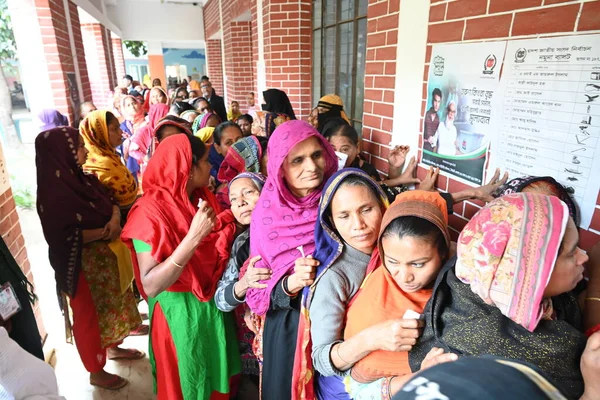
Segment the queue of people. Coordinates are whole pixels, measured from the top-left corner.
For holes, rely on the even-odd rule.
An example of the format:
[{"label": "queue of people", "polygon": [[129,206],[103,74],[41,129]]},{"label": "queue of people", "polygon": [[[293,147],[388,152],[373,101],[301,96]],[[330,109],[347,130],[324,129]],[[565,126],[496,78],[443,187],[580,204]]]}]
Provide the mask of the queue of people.
[{"label": "queue of people", "polygon": [[[600,243],[588,255],[578,247],[578,209],[566,190],[550,177],[521,177],[510,181],[498,171],[487,185],[456,193],[441,193],[434,188],[440,170],[431,169],[423,180],[415,177],[417,164],[406,146],[390,148],[387,178],[361,156],[360,136],[346,115],[339,95],[324,95],[306,121],[297,120],[286,93],[275,88],[264,91],[262,110],[254,108],[255,93],[248,94],[247,110],[234,100],[228,112],[207,78],[176,90],[171,98],[159,85],[148,91],[149,109],[133,87],[120,97],[118,114],[82,108],[79,131],[45,112],[49,124],[37,137],[38,209],[64,309],[79,352],[93,385],[118,390],[128,382],[103,370],[106,358],[135,359],[146,357],[142,352],[118,347],[123,338],[142,326],[132,286],[149,305],[149,355],[158,399],[418,399],[476,398],[499,398],[498,390],[522,387],[523,398],[598,399],[600,393]],[[455,204],[470,199],[487,203],[463,229],[455,244],[448,225]],[[436,106],[426,114],[426,143],[433,152],[445,147]],[[483,370],[501,375],[495,385],[477,384]]]}]

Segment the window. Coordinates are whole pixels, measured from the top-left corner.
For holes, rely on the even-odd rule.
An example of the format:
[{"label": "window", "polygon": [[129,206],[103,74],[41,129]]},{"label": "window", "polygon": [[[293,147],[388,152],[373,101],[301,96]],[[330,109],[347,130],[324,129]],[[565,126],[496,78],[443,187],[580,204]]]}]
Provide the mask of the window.
[{"label": "window", "polygon": [[367,14],[368,0],[313,0],[313,41],[312,68],[313,72],[312,83],[313,104],[317,104],[318,100],[324,95],[334,93],[340,96],[344,104],[344,108],[357,131],[361,133],[364,95],[364,79],[365,71]]}]

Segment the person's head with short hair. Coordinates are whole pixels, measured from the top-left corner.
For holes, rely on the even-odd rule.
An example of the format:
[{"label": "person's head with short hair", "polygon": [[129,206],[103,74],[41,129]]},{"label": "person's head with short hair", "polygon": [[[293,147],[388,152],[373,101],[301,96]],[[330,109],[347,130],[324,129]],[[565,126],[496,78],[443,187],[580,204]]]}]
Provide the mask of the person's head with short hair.
[{"label": "person's head with short hair", "polygon": [[205,75],[201,77],[201,83],[204,83],[210,81],[209,77]]},{"label": "person's head with short hair", "polygon": [[440,89],[439,88],[435,88],[432,92],[432,106],[435,112],[438,112],[440,107],[442,97],[442,93]]},{"label": "person's head with short hair", "polygon": [[234,122],[230,121],[226,121],[217,126],[213,134],[214,140],[214,146],[218,153],[224,156],[226,155],[229,149],[235,142],[243,137],[242,129]]},{"label": "person's head with short hair", "polygon": [[92,101],[88,101],[86,102],[81,103],[80,108],[80,120],[84,120],[86,116],[92,112],[98,110]]},{"label": "person's head with short hair", "polygon": [[159,78],[155,78],[154,80],[153,78],[152,85],[153,87],[160,86],[162,86],[161,80]]},{"label": "person's head with short hair", "polygon": [[194,107],[190,104],[186,102],[182,101],[177,101],[172,104],[172,105],[169,112],[169,115],[173,115],[179,117],[184,111],[193,110],[194,110]]},{"label": "person's head with short hair", "polygon": [[202,96],[208,99],[212,96],[213,92],[212,86],[209,80],[205,81],[202,81],[201,86]]},{"label": "person's head with short hair", "polygon": [[192,76],[188,75],[187,77],[187,81],[190,82],[192,81]]},{"label": "person's head with short hair", "polygon": [[453,122],[455,119],[457,110],[456,103],[453,101],[452,101],[448,104],[447,109],[447,123],[453,123]]},{"label": "person's head with short hair", "polygon": [[253,119],[251,115],[247,114],[244,114],[237,118],[236,122],[240,127],[244,136],[250,136],[252,133],[252,129]]},{"label": "person's head with short hair", "polygon": [[127,74],[123,76],[122,81],[122,85],[127,88],[133,85],[133,79],[131,75]]},{"label": "person's head with short hair", "polygon": [[249,107],[254,107],[255,105],[255,93],[253,92],[249,92],[246,98],[248,103]]}]

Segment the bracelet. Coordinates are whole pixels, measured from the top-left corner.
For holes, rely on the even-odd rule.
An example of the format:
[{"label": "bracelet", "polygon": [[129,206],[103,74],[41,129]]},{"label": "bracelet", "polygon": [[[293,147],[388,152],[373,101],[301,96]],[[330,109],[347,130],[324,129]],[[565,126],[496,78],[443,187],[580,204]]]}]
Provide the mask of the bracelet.
[{"label": "bracelet", "polygon": [[173,256],[169,257],[169,260],[177,267],[181,269],[185,268],[184,267],[184,265],[179,264],[171,257]]},{"label": "bracelet", "polygon": [[588,301],[588,300],[591,301],[600,301],[600,297],[586,297],[585,300]]},{"label": "bracelet", "polygon": [[394,377],[388,377],[383,379],[385,380],[382,382],[381,391],[381,398],[385,400],[391,400],[392,396],[391,389],[391,382]]},{"label": "bracelet", "polygon": [[288,280],[289,276],[287,276],[283,279],[282,284],[282,288],[285,294],[289,297],[294,297],[298,294],[293,294],[289,291],[288,284]]}]

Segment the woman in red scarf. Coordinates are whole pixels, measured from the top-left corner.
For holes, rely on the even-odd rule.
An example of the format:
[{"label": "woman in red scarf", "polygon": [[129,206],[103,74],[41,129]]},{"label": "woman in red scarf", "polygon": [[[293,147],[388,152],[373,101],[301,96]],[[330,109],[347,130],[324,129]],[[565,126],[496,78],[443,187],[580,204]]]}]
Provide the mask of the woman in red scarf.
[{"label": "woman in red scarf", "polygon": [[238,378],[240,371],[240,360],[232,317],[216,308],[213,298],[217,284],[226,266],[236,228],[233,216],[230,211],[219,214],[220,210],[215,198],[207,189],[210,173],[207,147],[197,138],[185,135],[174,135],[161,142],[146,169],[144,184],[145,195],[132,207],[122,235],[132,254],[136,279],[141,293],[148,300],[151,326],[150,358],[155,378],[155,388],[159,399],[229,399],[232,378]]}]

